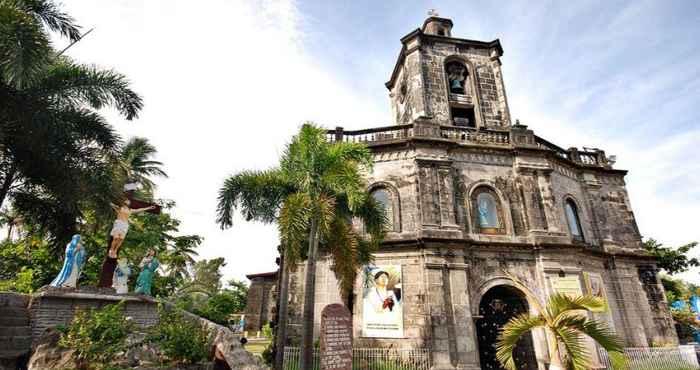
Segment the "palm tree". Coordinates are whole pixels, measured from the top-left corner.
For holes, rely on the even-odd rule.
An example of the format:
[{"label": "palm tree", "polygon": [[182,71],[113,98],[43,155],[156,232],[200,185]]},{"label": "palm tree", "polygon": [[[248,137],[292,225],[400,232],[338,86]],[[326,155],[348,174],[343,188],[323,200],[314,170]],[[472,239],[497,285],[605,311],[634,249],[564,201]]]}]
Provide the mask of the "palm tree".
[{"label": "palm tree", "polygon": [[544,328],[547,337],[550,351],[550,370],[561,370],[565,369],[559,356],[559,348],[561,343],[567,359],[566,369],[583,370],[590,368],[590,357],[586,350],[583,336],[585,335],[593,339],[608,352],[615,368],[621,367],[624,362],[622,343],[605,323],[587,317],[586,312],[604,312],[607,306],[604,299],[590,295],[573,296],[557,293],[550,295],[546,306],[540,305],[539,300],[514,276],[507,274],[513,281],[518,288],[526,294],[538,313],[534,315],[529,313],[524,313],[511,319],[502,329],[499,335],[497,343],[497,358],[503,367],[509,370],[517,370],[513,351],[520,338],[536,328]]},{"label": "palm tree", "polygon": [[170,276],[178,280],[189,278],[190,274],[188,268],[196,263],[193,257],[198,255],[195,249],[201,244],[202,238],[197,235],[191,235],[189,236],[185,236],[175,237],[171,246],[166,255],[166,259]]},{"label": "palm tree", "polygon": [[167,175],[161,167],[163,163],[151,159],[157,152],[156,148],[145,138],[139,137],[132,138],[121,147],[119,155],[120,164],[122,175],[127,182],[135,182],[140,184],[146,193],[151,193],[155,186],[150,177],[154,176],[167,177]]},{"label": "palm tree", "polygon": [[[285,331],[288,271],[307,255],[302,337],[302,357],[301,368],[311,368],[314,315],[314,297],[316,262],[319,245],[332,256],[332,268],[339,280],[341,292],[345,295],[351,291],[360,266],[370,261],[373,253],[382,241],[387,220],[382,207],[367,192],[367,185],[362,175],[372,169],[372,158],[368,149],[362,144],[339,142],[327,142],[326,130],[306,122],[299,132],[286,147],[278,168],[265,171],[244,171],[227,179],[219,192],[218,221],[223,228],[232,226],[232,213],[239,207],[245,219],[278,223],[285,265],[281,290],[280,329]],[[350,221],[354,218],[362,221],[367,234],[362,236],[353,229]],[[285,332],[278,332],[278,354],[280,354]]]},{"label": "palm tree", "polygon": [[135,118],[142,107],[142,99],[129,88],[129,83],[124,76],[115,72],[78,64],[65,57],[57,57],[51,45],[48,31],[56,32],[76,42],[80,37],[79,27],[50,0],[0,0],[0,102],[0,191],[0,208],[6,199],[12,199],[14,209],[28,220],[40,225],[61,243],[75,231],[77,219],[86,202],[95,208],[109,211],[109,202],[122,195],[115,183],[113,166],[120,140],[112,128],[95,110],[112,105],[128,120]]},{"label": "palm tree", "polygon": [[0,57],[0,79],[6,84],[17,88],[21,88],[32,81],[37,73],[42,72],[50,63],[54,52],[51,46],[50,38],[45,29],[58,33],[62,36],[66,37],[73,43],[80,39],[80,26],[76,25],[73,18],[61,11],[53,1],[47,0],[1,0],[0,5],[0,31]]}]

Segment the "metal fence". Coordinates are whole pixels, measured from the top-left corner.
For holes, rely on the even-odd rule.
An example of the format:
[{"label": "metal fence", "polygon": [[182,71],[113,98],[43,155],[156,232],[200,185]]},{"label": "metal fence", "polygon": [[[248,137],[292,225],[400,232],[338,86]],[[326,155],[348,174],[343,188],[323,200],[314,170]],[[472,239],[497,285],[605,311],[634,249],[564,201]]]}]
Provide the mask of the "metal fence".
[{"label": "metal fence", "polygon": [[[675,370],[700,369],[697,358],[694,346],[690,345],[684,345],[676,347],[662,347],[656,348],[652,347],[632,348],[626,348],[624,352],[627,362],[627,369],[632,370]],[[600,348],[600,357],[603,363],[609,369],[613,369],[606,351]]]},{"label": "metal fence", "polygon": [[[428,348],[408,349],[368,348],[353,348],[353,370],[430,370],[430,356]],[[300,370],[300,347],[285,347],[284,352],[284,370]],[[318,349],[314,349],[313,362],[313,370],[319,370],[319,353]]]}]

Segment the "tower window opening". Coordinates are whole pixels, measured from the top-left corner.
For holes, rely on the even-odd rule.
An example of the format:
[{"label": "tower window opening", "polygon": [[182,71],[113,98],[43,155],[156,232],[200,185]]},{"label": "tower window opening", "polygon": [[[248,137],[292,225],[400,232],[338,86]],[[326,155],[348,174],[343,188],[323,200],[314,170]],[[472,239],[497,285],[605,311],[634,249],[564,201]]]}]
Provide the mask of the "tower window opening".
[{"label": "tower window opening", "polygon": [[464,64],[454,61],[447,63],[446,68],[447,75],[448,79],[448,89],[450,93],[457,94],[466,94],[466,86],[468,77],[468,73],[467,69]]},{"label": "tower window opening", "polygon": [[476,124],[474,108],[469,108],[451,107],[451,113],[454,126],[460,126],[476,128]]},{"label": "tower window opening", "polygon": [[437,34],[441,36],[445,36],[445,30],[442,28],[438,28],[437,33]]}]

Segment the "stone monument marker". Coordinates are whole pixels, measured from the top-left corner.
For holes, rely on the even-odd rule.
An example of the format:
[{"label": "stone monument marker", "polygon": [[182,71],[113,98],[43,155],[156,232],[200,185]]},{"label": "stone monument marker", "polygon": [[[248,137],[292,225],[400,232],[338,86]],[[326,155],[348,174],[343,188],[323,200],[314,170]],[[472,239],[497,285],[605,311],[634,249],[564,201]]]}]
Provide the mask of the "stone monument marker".
[{"label": "stone monument marker", "polygon": [[322,312],[321,317],[320,364],[320,370],[352,370],[352,318],[348,309],[341,304],[330,304],[325,307]]}]

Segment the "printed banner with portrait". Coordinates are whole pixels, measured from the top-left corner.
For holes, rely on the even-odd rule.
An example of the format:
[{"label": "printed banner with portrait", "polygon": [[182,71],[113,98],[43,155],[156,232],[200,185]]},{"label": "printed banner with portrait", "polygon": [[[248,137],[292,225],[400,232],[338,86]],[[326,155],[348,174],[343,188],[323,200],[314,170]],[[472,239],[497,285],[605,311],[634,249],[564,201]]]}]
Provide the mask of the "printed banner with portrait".
[{"label": "printed banner with portrait", "polygon": [[401,265],[372,265],[364,267],[363,286],[362,336],[377,338],[400,338],[404,337],[403,328],[402,275]]},{"label": "printed banner with portrait", "polygon": [[615,330],[614,324],[612,318],[612,313],[610,312],[610,308],[604,286],[604,283],[601,275],[597,273],[584,272],[584,280],[588,294],[604,299],[607,307],[605,312],[598,313],[594,313],[593,316],[596,319],[607,323],[614,332]]}]

